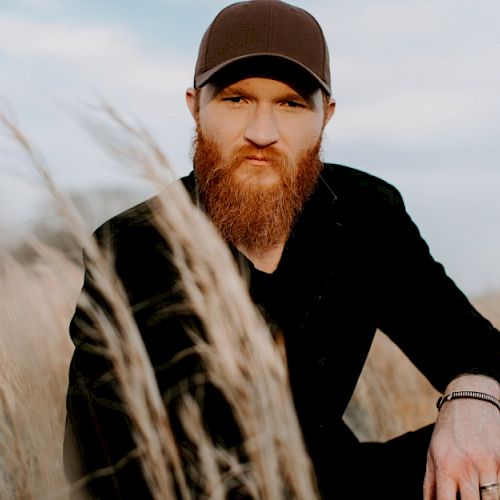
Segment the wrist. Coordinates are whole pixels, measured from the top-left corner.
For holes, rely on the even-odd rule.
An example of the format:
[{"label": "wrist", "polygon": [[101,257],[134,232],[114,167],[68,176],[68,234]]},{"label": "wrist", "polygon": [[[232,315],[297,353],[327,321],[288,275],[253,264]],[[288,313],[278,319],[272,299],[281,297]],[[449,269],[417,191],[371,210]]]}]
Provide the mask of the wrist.
[{"label": "wrist", "polygon": [[453,392],[466,391],[473,391],[486,393],[498,400],[500,399],[500,383],[495,379],[486,375],[474,374],[469,374],[465,373],[458,376],[449,383],[444,392],[445,395]]},{"label": "wrist", "polygon": [[490,394],[482,392],[466,390],[464,391],[456,391],[448,393],[438,399],[436,403],[436,407],[440,411],[443,404],[455,399],[473,399],[489,403],[496,407],[500,412],[500,400]]}]

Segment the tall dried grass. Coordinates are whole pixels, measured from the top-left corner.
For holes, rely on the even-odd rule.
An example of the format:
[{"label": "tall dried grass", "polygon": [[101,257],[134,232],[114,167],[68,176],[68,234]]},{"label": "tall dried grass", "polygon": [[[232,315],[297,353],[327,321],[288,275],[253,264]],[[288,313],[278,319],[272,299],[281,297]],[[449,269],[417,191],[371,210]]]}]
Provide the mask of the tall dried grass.
[{"label": "tall dried grass", "polygon": [[[204,478],[207,497],[220,496],[222,491],[219,465],[232,465],[232,473],[242,475],[241,480],[257,498],[270,499],[280,498],[287,492],[295,498],[316,498],[316,491],[310,462],[307,456],[294,410],[284,362],[263,320],[251,303],[242,280],[228,251],[206,219],[194,207],[179,182],[168,187],[168,198],[163,195],[158,198],[159,216],[155,222],[171,246],[190,305],[205,326],[207,340],[197,337],[197,348],[206,362],[210,379],[224,394],[231,405],[245,438],[245,450],[250,462],[239,468],[235,458],[215,448],[201,430],[199,415],[193,400],[185,400],[183,416],[205,469],[198,472]],[[41,158],[14,122],[3,117],[4,124],[25,152],[70,223],[77,244],[86,248],[87,270],[94,286],[104,301],[107,313],[88,296],[82,296],[80,305],[93,320],[102,351],[112,362],[115,376],[121,389],[121,395],[131,419],[137,449],[150,490],[155,498],[174,498],[173,481],[179,486],[182,498],[190,498],[167,417],[144,346],[126,301],[126,297],[107,257],[88,235],[78,216],[54,185]],[[159,162],[161,167],[168,168],[165,157],[146,132],[132,128],[108,108],[108,114],[135,143],[128,156],[137,161],[153,175],[152,165]],[[5,406],[5,418],[16,433],[16,423]],[[10,450],[17,455],[18,435],[14,434]],[[200,235],[205,243],[203,252],[198,251]],[[110,143],[116,154],[122,144]]]},{"label": "tall dried grass", "polygon": [[[198,338],[197,347],[206,362],[212,382],[223,391],[233,408],[244,435],[249,463],[241,464],[234,455],[216,448],[203,430],[199,408],[193,399],[186,397],[181,412],[186,431],[197,448],[200,465],[200,485],[210,499],[223,499],[226,475],[221,475],[221,465],[239,478],[255,498],[282,499],[286,490],[295,498],[311,499],[316,497],[315,485],[292,405],[285,366],[266,326],[251,304],[244,286],[225,247],[198,211],[194,210],[186,194],[176,183],[159,200],[157,224],[172,248],[191,307],[202,321],[207,333],[206,341]],[[0,271],[0,363],[0,498],[65,498],[69,490],[62,471],[62,440],[68,365],[73,347],[66,333],[82,281],[82,270],[62,255],[46,249],[39,249],[39,259],[26,267],[3,255]],[[182,498],[190,498],[168,422],[149,362],[120,285],[106,256],[95,245],[75,213],[53,185],[42,160],[13,122],[3,117],[3,121],[39,172],[43,181],[70,220],[78,245],[88,248],[90,273],[112,312],[112,321],[90,298],[82,297],[82,304],[97,323],[101,343],[105,346],[104,354],[112,360],[133,423],[138,455],[151,473],[147,479],[155,498],[173,498],[172,481],[180,485]],[[378,336],[345,418],[361,439],[384,439],[434,420],[436,393],[406,359],[382,334]],[[150,176],[168,167],[166,159],[146,131],[132,127],[108,107],[105,111],[120,132],[120,142],[110,141],[107,145],[116,154],[145,168]],[[485,314],[499,323],[500,299],[494,297],[480,300]],[[202,252],[198,251],[200,238],[204,243]]]},{"label": "tall dried grass", "polygon": [[[89,295],[82,294],[80,305],[94,321],[97,342],[103,345],[103,355],[108,356],[112,362],[115,376],[119,384],[124,405],[133,424],[132,430],[137,446],[137,453],[145,471],[145,477],[154,498],[173,497],[173,483],[169,471],[171,466],[184,496],[188,498],[177,453],[169,427],[165,409],[155,381],[153,370],[119,281],[113,270],[110,258],[98,246],[87,230],[77,211],[53,183],[43,158],[11,118],[0,116],[2,122],[26,155],[46,188],[65,217],[77,245],[86,250],[88,260],[87,268],[96,289],[103,298],[103,304],[96,304]],[[96,471],[95,474],[101,474],[109,471]],[[105,310],[111,311],[111,315],[106,314]]]},{"label": "tall dried grass", "polygon": [[5,254],[1,256],[0,279],[0,499],[24,499],[49,498],[51,494],[66,486],[62,465],[62,438],[65,418],[64,399],[68,379],[67,372],[73,346],[65,333],[81,286],[81,273],[76,265],[49,249],[43,249],[44,258],[24,266]]}]

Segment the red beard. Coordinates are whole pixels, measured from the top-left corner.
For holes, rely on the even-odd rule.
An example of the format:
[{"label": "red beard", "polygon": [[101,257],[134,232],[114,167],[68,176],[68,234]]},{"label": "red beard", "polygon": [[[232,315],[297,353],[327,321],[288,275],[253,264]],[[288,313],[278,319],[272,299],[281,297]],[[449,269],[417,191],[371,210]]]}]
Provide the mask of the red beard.
[{"label": "red beard", "polygon": [[[297,216],[316,185],[323,166],[319,156],[321,138],[308,150],[303,153],[295,165],[271,146],[262,150],[249,146],[240,147],[225,160],[214,142],[204,136],[198,127],[194,148],[194,163],[200,197],[208,216],[219,230],[223,238],[237,247],[249,249],[266,249],[286,240]],[[273,168],[279,175],[279,180],[270,185],[240,181],[234,174],[246,157],[257,154],[265,155],[272,165],[261,168]]]}]

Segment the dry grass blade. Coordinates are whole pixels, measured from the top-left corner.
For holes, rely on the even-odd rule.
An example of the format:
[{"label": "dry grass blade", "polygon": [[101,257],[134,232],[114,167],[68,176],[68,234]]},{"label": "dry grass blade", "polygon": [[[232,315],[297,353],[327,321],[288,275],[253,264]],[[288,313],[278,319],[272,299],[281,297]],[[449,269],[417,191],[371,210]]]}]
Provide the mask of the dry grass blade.
[{"label": "dry grass blade", "polygon": [[[288,386],[286,371],[265,324],[250,303],[243,283],[229,254],[211,226],[191,204],[185,192],[178,191],[176,197],[161,201],[162,215],[157,224],[174,249],[184,285],[191,300],[194,311],[200,316],[209,334],[209,341],[203,348],[212,379],[224,392],[232,404],[247,441],[246,446],[251,463],[252,479],[257,487],[249,486],[259,498],[279,498],[285,490],[292,490],[297,498],[314,498],[315,494],[310,465],[304,449]],[[92,319],[114,368],[125,406],[134,425],[133,432],[151,491],[156,498],[173,497],[173,479],[169,475],[170,467],[174,470],[175,480],[185,498],[190,498],[169,424],[143,344],[127,303],[125,295],[108,259],[87,234],[87,230],[76,212],[52,182],[44,161],[13,121],[2,116],[1,120],[24,151],[69,222],[79,246],[86,248],[88,273],[96,290],[105,301],[112,317],[103,313],[102,304],[95,304],[90,297],[83,296],[81,305]],[[134,161],[140,160],[141,167],[149,170],[152,163],[166,164],[165,157],[148,134],[130,127],[108,108],[108,113],[121,128],[143,142],[149,156],[133,156]],[[204,258],[196,253],[198,234],[204,234],[210,244]],[[221,458],[219,450],[214,450],[218,463],[232,462],[232,457]],[[242,470],[233,461],[232,471]],[[283,483],[290,479],[290,486]],[[186,230],[185,221],[191,229]]]},{"label": "dry grass blade", "polygon": [[180,410],[180,418],[187,435],[196,446],[200,464],[198,470],[190,472],[194,479],[206,496],[212,500],[224,500],[225,496],[225,492],[223,487],[224,481],[221,475],[218,458],[212,442],[207,434],[204,430],[200,409],[196,401],[190,396],[186,395],[183,400]]},{"label": "dry grass blade", "polygon": [[[157,196],[156,226],[172,249],[175,263],[180,272],[182,284],[193,310],[203,323],[208,342],[198,338],[199,350],[206,362],[210,378],[224,394],[231,405],[246,439],[246,447],[260,499],[280,499],[289,489],[295,498],[311,499],[316,497],[311,465],[304,446],[300,429],[294,409],[285,365],[264,321],[251,302],[245,284],[227,247],[203,214],[192,203],[181,183],[172,183]],[[118,117],[117,113],[108,107],[104,110],[115,123],[131,136],[134,152],[122,156],[150,158],[165,169],[169,168],[164,156],[147,132],[138,130]],[[149,175],[154,176],[157,169],[151,169]],[[150,159],[143,164],[150,165]]]},{"label": "dry grass blade", "polygon": [[55,491],[63,490],[66,484],[62,464],[62,438],[64,425],[64,399],[67,382],[67,369],[72,350],[71,343],[66,333],[72,308],[72,301],[76,300],[81,283],[79,270],[63,256],[46,248],[39,248],[40,259],[25,267],[8,255],[0,254],[0,365],[0,390],[1,394],[0,411],[0,498],[52,498]]},{"label": "dry grass blade", "polygon": [[2,415],[0,419],[0,434],[2,437],[0,444],[0,460],[2,475],[3,476],[2,485],[10,485],[10,491],[0,490],[0,492],[13,498],[21,498],[29,500],[36,498],[36,491],[32,482],[29,477],[29,473],[32,468],[29,463],[31,457],[28,453],[26,448],[22,446],[23,441],[19,433],[19,429],[16,423],[15,413],[12,407],[12,403],[9,399],[3,387],[0,387],[0,407],[2,410]]},{"label": "dry grass blade", "polygon": [[126,296],[114,272],[110,261],[90,235],[85,225],[72,205],[59,191],[53,182],[43,159],[35,150],[27,138],[13,121],[0,114],[0,120],[25,153],[66,219],[79,246],[86,248],[87,258],[87,268],[97,290],[105,302],[106,309],[110,311],[113,321],[109,321],[108,315],[103,314],[103,304],[94,304],[89,297],[82,296],[82,305],[94,320],[99,339],[107,348],[107,354],[112,360],[117,380],[121,389],[124,404],[134,425],[133,434],[137,444],[148,484],[155,498],[173,497],[173,482],[167,467],[173,467],[175,478],[184,498],[190,498],[185,482],[176,446],[172,438],[166,413],[144,345],[127,302]]},{"label": "dry grass blade", "polygon": [[[231,404],[247,442],[246,449],[252,466],[253,476],[259,490],[259,498],[270,499],[281,498],[288,486],[297,498],[315,498],[309,461],[306,455],[288,386],[287,372],[280,354],[264,322],[250,303],[243,282],[238,274],[230,254],[214,235],[213,228],[205,223],[200,213],[190,208],[186,197],[186,208],[176,214],[171,212],[180,208],[170,200],[175,196],[185,196],[182,192],[172,194],[178,186],[171,186],[162,199],[162,212],[156,223],[162,233],[171,243],[184,287],[194,310],[203,322],[209,343],[203,345],[200,337],[200,352],[207,362],[209,375],[216,386],[220,388]],[[195,228],[198,244],[189,244],[192,236],[190,228]],[[284,485],[285,480],[290,480],[292,484]]]},{"label": "dry grass blade", "polygon": [[[181,186],[173,182],[158,199],[158,227],[173,249],[191,307],[203,322],[207,336],[203,339],[194,332],[198,351],[205,359],[212,381],[226,396],[246,437],[247,463],[241,463],[235,453],[215,446],[204,430],[200,410],[195,401],[187,396],[181,409],[182,425],[195,446],[199,461],[198,482],[208,499],[224,499],[227,485],[235,479],[246,488],[252,498],[265,499],[291,498],[312,499],[317,497],[310,464],[303,445],[290,394],[285,366],[264,322],[252,305],[232,258],[207,220],[194,208]],[[73,347],[66,332],[81,285],[81,270],[61,254],[39,247],[40,260],[25,266],[0,253],[0,439],[0,499],[66,499],[69,492],[62,470],[62,439],[65,413],[64,398],[67,387],[67,370]],[[96,245],[78,214],[53,183],[43,159],[12,119],[0,114],[0,121],[24,152],[68,220],[78,246],[87,248],[89,273],[112,315],[103,314],[102,306],[83,296],[82,303],[96,324],[105,353],[112,361],[134,429],[137,448],[110,467],[99,470],[73,485],[74,491],[91,478],[111,474],[137,456],[142,461],[153,495],[157,498],[173,498],[173,482],[182,489],[182,498],[190,498],[179,456],[151,366],[119,281],[113,271],[112,262]],[[424,424],[435,417],[435,393],[385,338],[379,334],[346,417],[362,439],[382,440]],[[112,153],[128,161],[164,188],[165,179],[174,179],[165,156],[147,131],[130,125],[109,104],[100,109],[117,130],[114,136],[122,140],[105,143]],[[498,326],[500,294],[496,293],[478,299],[478,308]],[[168,175],[158,177],[159,170]]]}]

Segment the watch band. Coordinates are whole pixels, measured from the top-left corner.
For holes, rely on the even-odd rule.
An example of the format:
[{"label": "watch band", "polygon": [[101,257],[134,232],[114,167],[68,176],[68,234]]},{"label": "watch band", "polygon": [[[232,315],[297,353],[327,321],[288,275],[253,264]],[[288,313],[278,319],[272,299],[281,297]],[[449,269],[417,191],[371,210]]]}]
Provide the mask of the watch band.
[{"label": "watch band", "polygon": [[489,394],[481,392],[473,391],[456,391],[440,397],[437,401],[436,405],[439,411],[444,403],[453,399],[464,398],[475,399],[479,400],[486,401],[496,406],[500,412],[500,400]]}]

